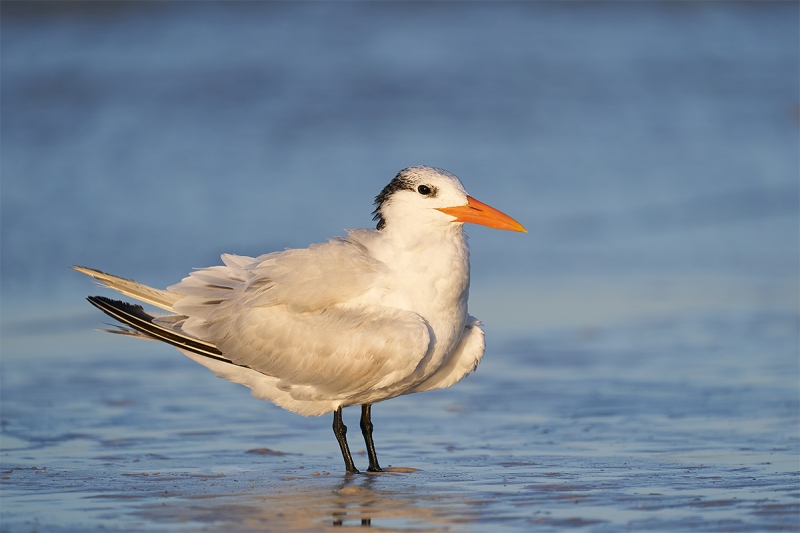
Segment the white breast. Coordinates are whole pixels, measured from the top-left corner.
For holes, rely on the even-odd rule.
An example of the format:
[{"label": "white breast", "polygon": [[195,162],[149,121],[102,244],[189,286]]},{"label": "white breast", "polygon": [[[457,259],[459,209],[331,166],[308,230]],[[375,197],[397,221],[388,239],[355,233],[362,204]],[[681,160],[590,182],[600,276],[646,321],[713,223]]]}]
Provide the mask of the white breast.
[{"label": "white breast", "polygon": [[467,317],[467,306],[469,283],[469,253],[465,235],[460,227],[454,227],[455,231],[447,238],[431,242],[430,238],[399,242],[391,236],[381,235],[378,239],[373,232],[351,232],[350,237],[360,242],[369,249],[370,254],[388,267],[374,289],[363,297],[365,302],[379,301],[383,305],[413,312],[422,317],[430,327],[431,343],[428,352],[411,375],[390,388],[400,390],[423,382],[445,364],[464,334]]}]

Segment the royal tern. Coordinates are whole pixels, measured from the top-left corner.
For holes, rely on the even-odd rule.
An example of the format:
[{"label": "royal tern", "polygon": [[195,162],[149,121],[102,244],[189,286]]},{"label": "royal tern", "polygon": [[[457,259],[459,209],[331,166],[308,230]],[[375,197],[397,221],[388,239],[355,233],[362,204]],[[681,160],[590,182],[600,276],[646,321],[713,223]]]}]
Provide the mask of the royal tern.
[{"label": "royal tern", "polygon": [[406,394],[449,387],[473,371],[485,352],[484,333],[478,320],[467,313],[470,266],[464,223],[474,223],[498,229],[525,232],[525,228],[511,217],[469,196],[458,178],[445,170],[424,166],[403,169],[376,197],[374,215],[378,228],[348,230],[347,235],[307,247],[265,254],[255,258],[226,254],[221,256],[224,265],[195,270],[177,284],[161,290],[79,265],[72,268],[125,295],[167,311],[167,315],[147,313],[141,306],[92,295],[88,301],[127,327],[120,328],[124,334],[166,342],[217,375],[250,388],[254,396],[301,415],[311,416],[334,412],[333,428],[348,473],[357,473],[346,439],[347,428],[342,421],[342,407],[362,405],[360,425],[366,446],[370,472],[381,472],[372,438],[371,404]]}]

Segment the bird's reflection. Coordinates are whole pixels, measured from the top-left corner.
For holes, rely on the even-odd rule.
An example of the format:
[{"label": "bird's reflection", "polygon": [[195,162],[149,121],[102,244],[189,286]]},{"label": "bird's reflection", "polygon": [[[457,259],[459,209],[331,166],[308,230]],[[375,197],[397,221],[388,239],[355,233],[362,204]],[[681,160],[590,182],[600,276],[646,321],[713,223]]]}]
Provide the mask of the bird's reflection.
[{"label": "bird's reflection", "polygon": [[380,498],[374,491],[376,476],[368,475],[364,476],[346,476],[339,485],[339,490],[336,491],[339,497],[335,503],[336,508],[332,513],[334,526],[344,526],[346,520],[348,525],[354,525],[350,522],[361,522],[361,527],[371,527],[374,502]]},{"label": "bird's reflection", "polygon": [[[333,517],[332,526],[344,526],[344,521],[346,517],[346,512],[334,512]],[[371,527],[371,518],[362,518],[360,524],[361,522],[361,527]]]},{"label": "bird's reflection", "polygon": [[[185,496],[172,498],[166,506],[163,501],[142,507],[137,514],[156,523],[212,523],[224,526],[224,531],[279,531],[286,532],[317,529],[321,527],[357,527],[396,528],[430,526],[433,531],[439,531],[451,519],[464,520],[469,513],[464,500],[454,495],[419,493],[409,490],[404,473],[388,472],[380,475],[353,475],[340,478],[300,478],[288,479],[256,493]],[[387,477],[396,477],[406,482],[398,484]]]},{"label": "bird's reflection", "polygon": [[[348,506],[359,515],[361,527],[372,527],[371,509],[375,500],[365,499],[354,504],[343,499],[337,503],[338,509],[332,512],[332,526],[343,526],[345,521],[348,517]],[[371,475],[367,475],[361,480],[354,476],[348,476],[343,479],[341,486],[337,493],[345,496],[349,493],[359,494],[365,491],[370,494],[374,494],[373,489],[375,481],[375,476]]]}]

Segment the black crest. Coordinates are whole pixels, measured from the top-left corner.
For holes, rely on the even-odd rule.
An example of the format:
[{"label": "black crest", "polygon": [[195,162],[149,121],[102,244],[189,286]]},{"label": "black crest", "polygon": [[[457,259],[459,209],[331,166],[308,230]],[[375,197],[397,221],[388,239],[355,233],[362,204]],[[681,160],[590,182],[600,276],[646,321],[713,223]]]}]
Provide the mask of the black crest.
[{"label": "black crest", "polygon": [[382,207],[389,198],[398,190],[414,190],[414,180],[408,175],[407,168],[399,172],[396,176],[375,198],[375,204],[376,208],[373,212],[373,220],[377,221],[377,230],[385,228],[386,222],[381,211]]}]

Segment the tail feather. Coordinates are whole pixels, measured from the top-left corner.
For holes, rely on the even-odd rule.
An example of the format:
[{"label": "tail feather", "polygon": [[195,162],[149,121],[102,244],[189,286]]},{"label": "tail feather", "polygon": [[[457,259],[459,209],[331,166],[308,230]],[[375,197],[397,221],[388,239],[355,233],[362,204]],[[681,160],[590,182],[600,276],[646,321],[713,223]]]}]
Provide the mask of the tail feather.
[{"label": "tail feather", "polygon": [[165,326],[155,321],[155,317],[147,313],[142,306],[98,296],[91,296],[86,299],[93,305],[108,315],[133,329],[140,334],[152,339],[162,341],[184,350],[227,363],[233,363],[230,359],[224,357],[214,344],[184,334],[174,329]]},{"label": "tail feather", "polygon": [[100,285],[116,290],[125,295],[148,304],[155,306],[168,311],[173,311],[173,306],[175,302],[184,297],[184,295],[154,288],[138,283],[134,281],[109,274],[98,270],[80,266],[72,266],[73,269],[91,277],[98,281]]}]

